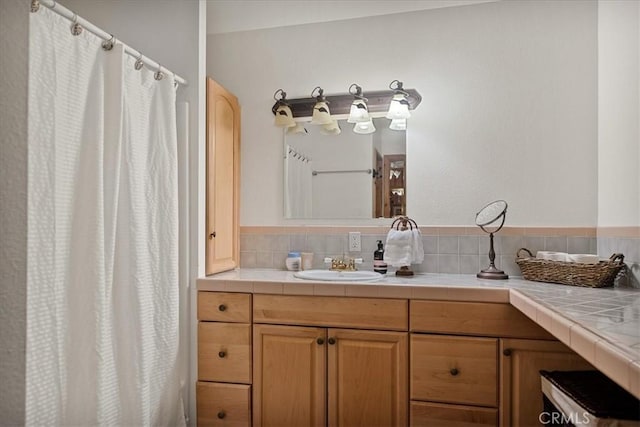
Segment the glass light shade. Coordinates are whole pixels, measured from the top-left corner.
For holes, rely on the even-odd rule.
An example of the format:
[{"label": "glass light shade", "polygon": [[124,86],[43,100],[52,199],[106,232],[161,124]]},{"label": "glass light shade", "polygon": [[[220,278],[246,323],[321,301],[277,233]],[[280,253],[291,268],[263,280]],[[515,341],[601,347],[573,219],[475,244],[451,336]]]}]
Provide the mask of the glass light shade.
[{"label": "glass light shade", "polygon": [[352,102],[349,117],[347,121],[349,123],[368,122],[370,119],[367,106],[364,100],[360,99],[357,99]]},{"label": "glass light shade", "polygon": [[337,121],[336,120],[332,120],[329,124],[323,125],[320,130],[320,133],[326,135],[337,135],[341,133],[341,130]]},{"label": "glass light shade", "polygon": [[354,125],[353,131],[358,134],[369,134],[374,133],[376,129],[371,119],[369,121],[365,122],[359,122]]},{"label": "glass light shade", "polygon": [[307,130],[301,122],[296,122],[295,126],[287,128],[286,133],[289,134],[308,134]]},{"label": "glass light shade", "polygon": [[393,130],[406,130],[406,119],[392,119],[389,128]]},{"label": "glass light shade", "polygon": [[287,128],[296,126],[293,116],[292,112],[289,106],[282,104],[276,110],[275,116],[275,120],[274,124],[279,127],[283,127]]},{"label": "glass light shade", "polygon": [[329,108],[327,103],[323,101],[318,101],[314,106],[312,116],[311,124],[319,125],[323,125],[331,123],[332,119],[330,113]]},{"label": "glass light shade", "polygon": [[386,115],[386,118],[391,119],[406,119],[410,117],[409,109],[409,105],[404,94],[395,94],[393,97]]}]

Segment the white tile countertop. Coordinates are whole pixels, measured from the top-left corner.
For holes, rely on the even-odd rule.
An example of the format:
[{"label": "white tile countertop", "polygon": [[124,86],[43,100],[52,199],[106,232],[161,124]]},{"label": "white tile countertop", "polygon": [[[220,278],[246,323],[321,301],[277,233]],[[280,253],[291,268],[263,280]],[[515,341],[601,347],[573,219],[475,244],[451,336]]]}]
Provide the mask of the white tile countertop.
[{"label": "white tile countertop", "polygon": [[529,281],[517,278],[505,280],[483,280],[471,275],[437,274],[417,274],[413,277],[401,278],[390,273],[381,280],[374,282],[319,282],[295,278],[292,272],[266,269],[237,269],[197,280],[197,290],[270,294],[338,296],[392,298],[404,298],[459,301],[510,303],[635,396],[640,398],[640,289],[601,288],[595,289]]}]

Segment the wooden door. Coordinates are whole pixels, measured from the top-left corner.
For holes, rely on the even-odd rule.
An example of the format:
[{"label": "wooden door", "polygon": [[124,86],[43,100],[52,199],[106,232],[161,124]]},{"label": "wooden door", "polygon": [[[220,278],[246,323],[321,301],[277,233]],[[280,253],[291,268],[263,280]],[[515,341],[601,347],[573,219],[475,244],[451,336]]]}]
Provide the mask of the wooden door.
[{"label": "wooden door", "polygon": [[254,342],[253,423],[254,427],[311,426],[324,427],[326,423],[326,329],[322,328],[289,326],[254,325]]},{"label": "wooden door", "polygon": [[387,332],[333,329],[328,330],[328,392],[329,426],[406,426],[408,421],[408,335],[403,332]]},{"label": "wooden door", "polygon": [[501,359],[501,389],[500,426],[518,426],[525,427],[542,425],[539,420],[540,414],[543,410],[540,370],[575,370],[594,369],[589,363],[563,344],[557,341],[510,339],[502,339],[500,355]]},{"label": "wooden door", "polygon": [[207,104],[206,203],[206,275],[235,268],[239,262],[239,205],[240,107],[236,97],[212,79],[207,78]]}]

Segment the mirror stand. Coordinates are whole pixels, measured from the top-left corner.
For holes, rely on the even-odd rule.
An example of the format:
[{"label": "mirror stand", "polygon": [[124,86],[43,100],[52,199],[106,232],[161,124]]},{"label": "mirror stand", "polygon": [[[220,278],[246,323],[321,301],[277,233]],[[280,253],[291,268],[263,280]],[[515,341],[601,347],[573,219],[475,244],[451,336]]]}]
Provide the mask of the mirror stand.
[{"label": "mirror stand", "polygon": [[488,204],[479,211],[476,215],[476,224],[485,232],[489,234],[490,238],[490,242],[489,257],[490,263],[489,267],[476,274],[478,278],[487,279],[497,279],[499,280],[508,279],[508,275],[503,271],[496,268],[495,264],[494,233],[498,232],[503,226],[506,218],[507,204],[505,200],[498,200]]},{"label": "mirror stand", "polygon": [[494,233],[490,231],[490,245],[489,256],[490,264],[488,268],[481,270],[481,272],[477,273],[477,278],[490,279],[508,279],[508,275],[504,273],[504,271],[500,270],[495,267],[495,261],[494,238]]}]

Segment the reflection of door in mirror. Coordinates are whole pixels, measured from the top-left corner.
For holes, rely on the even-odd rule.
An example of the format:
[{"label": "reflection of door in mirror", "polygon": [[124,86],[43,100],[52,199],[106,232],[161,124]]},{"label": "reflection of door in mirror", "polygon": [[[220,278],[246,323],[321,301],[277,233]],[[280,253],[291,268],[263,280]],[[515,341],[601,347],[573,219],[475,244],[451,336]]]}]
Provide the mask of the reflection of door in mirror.
[{"label": "reflection of door in mirror", "polygon": [[384,217],[392,217],[406,215],[406,199],[405,195],[406,167],[406,154],[392,154],[383,157],[383,171],[382,175],[383,185],[384,203],[383,207],[384,213]]},{"label": "reflection of door in mirror", "polygon": [[374,171],[372,175],[373,179],[373,218],[379,218],[383,217],[383,181],[382,177],[383,163],[383,159],[381,155],[377,149],[374,149],[373,167],[373,171]]}]

